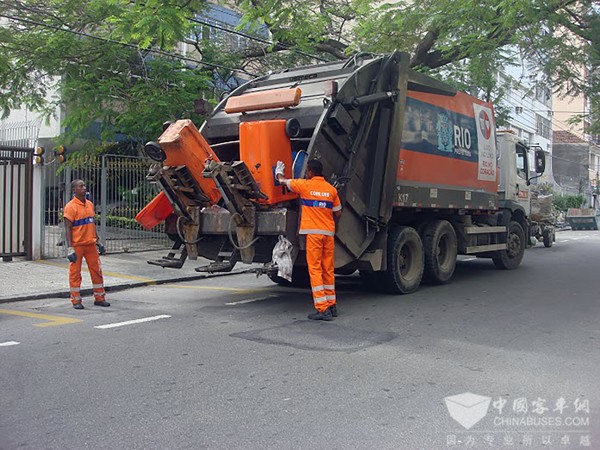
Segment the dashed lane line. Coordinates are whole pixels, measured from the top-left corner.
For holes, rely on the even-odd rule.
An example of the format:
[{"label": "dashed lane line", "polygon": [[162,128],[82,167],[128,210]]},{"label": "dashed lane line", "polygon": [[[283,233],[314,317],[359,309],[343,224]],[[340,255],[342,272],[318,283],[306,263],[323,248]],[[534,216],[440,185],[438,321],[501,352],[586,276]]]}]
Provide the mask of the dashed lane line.
[{"label": "dashed lane line", "polygon": [[73,318],[50,315],[46,314],[36,313],[21,311],[2,309],[0,309],[0,314],[14,315],[18,316],[31,318],[36,319],[45,320],[46,322],[34,324],[34,326],[41,327],[45,327],[56,326],[75,323],[82,322],[82,320]]},{"label": "dashed lane line", "polygon": [[100,329],[107,329],[136,324],[158,320],[172,317],[169,315],[159,315],[145,318],[131,320],[123,322],[109,324],[97,326],[93,328]]},{"label": "dashed lane line", "polygon": [[17,345],[19,344],[19,342],[13,341],[9,341],[1,343],[0,342],[0,347],[5,347]]}]

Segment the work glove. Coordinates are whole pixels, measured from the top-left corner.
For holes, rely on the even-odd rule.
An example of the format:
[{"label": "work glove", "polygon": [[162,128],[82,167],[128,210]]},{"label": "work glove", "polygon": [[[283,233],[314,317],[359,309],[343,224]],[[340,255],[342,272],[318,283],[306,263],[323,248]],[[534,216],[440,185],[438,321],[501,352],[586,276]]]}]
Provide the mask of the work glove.
[{"label": "work glove", "polygon": [[102,243],[98,242],[97,241],[96,245],[99,255],[104,255],[106,253],[105,248]]},{"label": "work glove", "polygon": [[276,167],[275,170],[275,174],[276,178],[278,175],[284,176],[285,164],[281,161],[277,161]]},{"label": "work glove", "polygon": [[73,247],[69,247],[67,251],[67,258],[71,263],[75,263],[77,260],[77,255]]}]

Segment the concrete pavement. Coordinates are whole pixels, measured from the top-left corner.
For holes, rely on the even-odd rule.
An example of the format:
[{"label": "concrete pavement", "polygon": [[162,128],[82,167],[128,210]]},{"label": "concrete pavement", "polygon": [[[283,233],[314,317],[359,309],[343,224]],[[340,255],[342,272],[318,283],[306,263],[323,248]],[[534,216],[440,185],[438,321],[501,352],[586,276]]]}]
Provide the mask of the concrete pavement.
[{"label": "concrete pavement", "polygon": [[[105,285],[110,301],[110,292],[123,289],[148,285],[217,277],[227,275],[222,273],[209,274],[195,272],[195,268],[209,263],[210,261],[200,258],[196,261],[186,261],[182,269],[164,269],[158,266],[148,264],[146,260],[159,259],[167,254],[168,250],[110,254],[101,257]],[[64,258],[37,260],[38,261],[15,260],[8,262],[0,262],[0,303],[56,297],[69,297],[68,271],[68,261]],[[87,268],[84,262],[82,272],[82,296],[87,297],[92,296],[92,286]],[[259,265],[249,265],[238,263],[231,273],[239,273],[251,270]]]}]

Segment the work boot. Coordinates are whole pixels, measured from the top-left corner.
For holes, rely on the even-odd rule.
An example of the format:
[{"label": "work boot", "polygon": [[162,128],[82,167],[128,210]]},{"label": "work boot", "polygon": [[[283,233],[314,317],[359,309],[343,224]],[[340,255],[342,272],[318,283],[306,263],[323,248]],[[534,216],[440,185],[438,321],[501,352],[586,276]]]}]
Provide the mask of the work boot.
[{"label": "work boot", "polygon": [[312,313],[308,315],[308,318],[312,320],[318,320],[331,321],[333,317],[332,316],[332,312],[331,314],[330,307],[323,312],[318,312]]},{"label": "work boot", "polygon": [[332,317],[338,317],[338,314],[337,307],[335,304],[331,306],[330,305],[329,309],[331,313]]},{"label": "work boot", "polygon": [[83,310],[84,308],[83,304],[80,301],[79,303],[75,303],[73,304],[73,308],[79,310]]},{"label": "work boot", "polygon": [[109,307],[110,305],[110,303],[104,300],[100,301],[94,301],[94,305],[96,306]]}]

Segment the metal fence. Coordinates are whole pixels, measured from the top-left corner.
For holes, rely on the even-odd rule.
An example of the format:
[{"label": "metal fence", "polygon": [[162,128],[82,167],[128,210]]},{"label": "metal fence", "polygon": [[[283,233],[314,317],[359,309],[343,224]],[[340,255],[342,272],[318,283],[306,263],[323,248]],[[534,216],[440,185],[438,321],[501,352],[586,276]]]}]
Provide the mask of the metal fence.
[{"label": "metal fence", "polygon": [[159,188],[149,183],[145,178],[152,161],[139,157],[114,155],[84,156],[70,160],[68,165],[60,165],[54,162],[44,167],[44,191],[45,201],[44,216],[43,257],[48,258],[65,256],[64,227],[62,221],[62,208],[72,197],[70,185],[73,180],[82,179],[86,184],[90,198],[96,208],[96,227],[108,253],[129,252],[170,248],[171,243],[165,234],[162,224],[149,231],[142,228],[134,219],[136,214],[158,193]]},{"label": "metal fence", "polygon": [[8,122],[0,121],[0,143],[9,146],[27,148],[32,148],[36,145],[40,130],[42,121],[41,119],[31,120],[33,121]]}]

